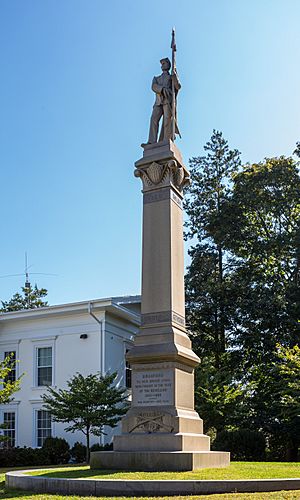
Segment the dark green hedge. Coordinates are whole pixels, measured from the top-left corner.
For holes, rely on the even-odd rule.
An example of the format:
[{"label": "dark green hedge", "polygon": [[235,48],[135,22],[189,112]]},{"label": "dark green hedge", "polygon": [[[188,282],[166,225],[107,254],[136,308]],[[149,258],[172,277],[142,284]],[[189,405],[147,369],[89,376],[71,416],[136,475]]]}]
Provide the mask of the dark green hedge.
[{"label": "dark green hedge", "polygon": [[[42,448],[19,447],[13,448],[0,448],[0,467],[15,467],[47,465],[56,465],[68,463],[71,460],[77,463],[83,463],[86,459],[86,446],[78,442],[77,441],[71,449],[69,445],[65,439],[54,437],[50,437],[45,440]],[[112,449],[112,445],[107,445],[103,446],[96,444],[91,447],[91,451],[106,450]]]},{"label": "dark green hedge", "polygon": [[55,465],[68,463],[70,459],[70,447],[65,439],[48,437],[45,441],[42,448],[19,447],[11,448],[0,448],[0,467],[10,467],[44,465]]},{"label": "dark green hedge", "polygon": [[238,461],[261,461],[265,460],[266,441],[264,435],[260,432],[247,429],[241,429],[239,430],[229,431],[225,430],[218,433],[216,438],[213,443],[212,448],[213,450],[222,451],[229,451],[231,454],[231,459]]}]

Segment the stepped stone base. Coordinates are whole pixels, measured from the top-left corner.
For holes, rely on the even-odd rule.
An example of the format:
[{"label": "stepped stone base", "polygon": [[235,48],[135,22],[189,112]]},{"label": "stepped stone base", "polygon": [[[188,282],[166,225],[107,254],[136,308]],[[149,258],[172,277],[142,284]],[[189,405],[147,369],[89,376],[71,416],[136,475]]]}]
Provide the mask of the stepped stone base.
[{"label": "stepped stone base", "polygon": [[125,451],[104,451],[102,452],[92,452],[90,462],[91,469],[133,470],[140,471],[191,471],[203,468],[212,467],[227,467],[230,463],[230,452],[194,451],[186,452],[178,451],[174,452],[142,451],[133,452]]},{"label": "stepped stone base", "polygon": [[137,433],[127,435],[115,436],[114,441],[114,451],[154,451],[158,452],[163,451],[167,452],[168,451],[172,452],[179,451],[210,451],[210,440],[209,436],[202,434],[181,433],[175,434],[170,433],[166,434],[162,433],[144,434],[142,435]]}]

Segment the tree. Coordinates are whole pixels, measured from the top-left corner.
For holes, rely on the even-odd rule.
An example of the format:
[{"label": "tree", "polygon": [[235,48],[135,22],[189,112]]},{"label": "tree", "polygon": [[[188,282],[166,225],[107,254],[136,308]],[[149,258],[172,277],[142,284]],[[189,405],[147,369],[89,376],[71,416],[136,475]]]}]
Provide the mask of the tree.
[{"label": "tree", "polygon": [[279,362],[276,365],[276,369],[279,375],[280,379],[279,385],[280,403],[283,415],[287,418],[293,418],[295,417],[300,418],[300,348],[297,344],[291,348],[282,347],[279,343],[276,348],[276,354]]},{"label": "tree", "polygon": [[86,436],[87,458],[87,463],[89,462],[90,450],[90,435],[99,436],[104,433],[103,426],[115,427],[120,419],[126,412],[128,408],[125,402],[126,398],[126,389],[113,386],[117,374],[114,374],[102,376],[98,373],[89,375],[85,377],[77,372],[67,383],[68,389],[60,389],[56,391],[52,388],[48,387],[47,392],[42,398],[46,409],[50,411],[54,421],[59,422],[63,422],[71,424],[64,429],[68,432],[80,431]]},{"label": "tree", "polygon": [[240,349],[241,357],[247,361],[246,368],[259,364],[273,362],[276,342],[291,347],[298,343],[300,338],[300,325],[298,321],[300,313],[300,178],[297,165],[292,158],[279,157],[266,160],[260,164],[246,165],[234,178],[234,186],[232,196],[224,208],[227,239],[224,244],[236,257],[238,264],[234,279],[240,294],[236,303],[237,314],[234,320],[240,324],[234,339]]},{"label": "tree", "polygon": [[288,461],[293,460],[298,460],[298,451],[300,443],[300,346],[296,345],[290,348],[278,344],[276,347],[276,354],[278,361],[274,366],[276,372],[274,377],[276,388],[275,393],[277,397],[277,404],[279,408],[278,414],[280,423],[282,427],[284,438],[287,442],[286,449],[286,458]]},{"label": "tree", "polygon": [[300,349],[298,345],[291,347],[287,347],[277,344],[273,354],[273,361],[264,365],[253,365],[248,376],[248,386],[250,390],[250,403],[251,411],[248,415],[246,420],[249,427],[262,430],[268,439],[271,458],[278,460],[297,461],[300,442]]},{"label": "tree", "polygon": [[9,403],[12,399],[12,395],[17,391],[18,391],[20,387],[20,383],[22,376],[15,380],[9,376],[14,369],[17,362],[18,361],[14,360],[12,355],[8,355],[3,361],[0,361],[0,378],[2,385],[0,392],[0,404],[5,404]]},{"label": "tree", "polygon": [[[296,347],[300,340],[300,228],[300,177],[297,163],[291,158],[280,157],[268,159],[261,163],[244,166],[242,170],[235,175],[232,195],[224,207],[224,220],[227,237],[225,245],[235,256],[237,264],[233,279],[239,292],[236,302],[234,348],[239,361],[240,371],[235,373],[247,390],[249,407],[249,415],[241,415],[241,423],[253,429],[263,430],[268,439],[272,452],[276,458],[296,459],[298,453],[300,422],[298,417],[291,417],[283,406],[283,401],[290,400],[290,387],[282,372],[283,361],[280,354]],[[282,345],[280,352],[276,347],[276,343]]]},{"label": "tree", "polygon": [[224,428],[229,427],[229,428],[238,427],[243,415],[248,415],[248,401],[245,389],[234,377],[234,372],[228,369],[225,362],[225,357],[229,358],[230,354],[223,356],[223,368],[217,369],[212,365],[210,357],[207,355],[203,357],[200,367],[196,370],[195,377],[195,408],[203,420],[205,432],[214,433],[219,434]]},{"label": "tree", "polygon": [[[214,180],[214,171],[221,172],[216,167],[216,154],[211,153],[217,143],[216,139],[206,145],[210,155],[191,160],[193,186],[187,208],[189,217],[187,237],[196,237],[199,242],[189,251],[192,259],[186,276],[187,304],[187,318],[194,337],[193,343],[202,360],[196,376],[196,407],[207,422],[219,432],[224,427],[242,426],[264,431],[269,437],[275,436],[279,421],[283,424],[281,410],[275,401],[274,372],[278,359],[275,348],[278,341],[286,348],[292,348],[300,339],[300,229],[300,181],[298,165],[293,159],[284,157],[267,159],[259,164],[240,166],[234,163],[233,167],[222,180],[223,189],[215,190],[219,183]],[[288,429],[286,419],[284,429]]]},{"label": "tree", "polygon": [[230,150],[227,142],[223,137],[221,132],[214,130],[210,141],[204,146],[205,156],[195,157],[190,160],[191,180],[192,182],[188,192],[189,196],[185,206],[189,219],[186,225],[188,230],[186,234],[188,238],[196,237],[198,241],[196,246],[191,248],[190,253],[192,261],[186,277],[187,307],[188,321],[193,332],[199,338],[200,350],[204,349],[214,354],[214,364],[216,368],[221,368],[221,356],[226,350],[227,337],[226,330],[230,330],[228,308],[232,302],[229,298],[231,259],[224,246],[225,234],[223,228],[223,205],[230,195],[231,176],[238,170],[240,163],[240,154],[238,150]]},{"label": "tree", "polygon": [[185,207],[188,215],[186,238],[196,238],[196,245],[189,250],[191,261],[186,277],[186,299],[188,327],[193,337],[193,347],[202,360],[196,372],[196,406],[204,420],[206,427],[214,427],[218,432],[222,430],[227,421],[226,415],[233,415],[233,408],[241,400],[238,384],[233,380],[234,360],[228,350],[235,325],[232,320],[236,299],[237,290],[232,284],[231,276],[234,266],[233,257],[224,245],[225,239],[223,205],[231,197],[232,175],[240,168],[240,154],[238,150],[231,150],[221,132],[214,130],[210,140],[204,147],[206,155],[190,159],[191,182]]},{"label": "tree", "polygon": [[22,292],[21,294],[17,292],[9,301],[2,301],[2,307],[0,310],[0,312],[8,312],[22,310],[27,309],[31,309],[48,306],[48,302],[41,299],[47,296],[48,291],[46,289],[42,288],[39,289],[36,284],[33,288],[29,283],[25,283],[27,284],[21,288]]},{"label": "tree", "polygon": [[[2,386],[0,389],[0,404],[5,404],[9,403],[12,399],[13,394],[18,391],[20,387],[20,383],[22,376],[15,380],[11,375],[15,368],[15,365],[17,362],[12,355],[8,355],[3,361],[0,361],[0,379]],[[8,438],[4,435],[0,435],[0,442],[8,440],[6,439]],[[5,424],[1,424],[0,429],[5,429]]]}]

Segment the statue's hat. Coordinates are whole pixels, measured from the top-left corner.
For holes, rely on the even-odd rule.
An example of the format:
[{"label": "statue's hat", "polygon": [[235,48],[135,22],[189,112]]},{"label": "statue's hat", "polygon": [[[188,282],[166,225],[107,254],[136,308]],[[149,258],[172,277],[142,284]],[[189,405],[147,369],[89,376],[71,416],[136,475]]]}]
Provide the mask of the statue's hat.
[{"label": "statue's hat", "polygon": [[160,61],[161,65],[164,61],[167,61],[168,62],[170,67],[171,67],[171,63],[168,57],[164,58],[163,57]]}]

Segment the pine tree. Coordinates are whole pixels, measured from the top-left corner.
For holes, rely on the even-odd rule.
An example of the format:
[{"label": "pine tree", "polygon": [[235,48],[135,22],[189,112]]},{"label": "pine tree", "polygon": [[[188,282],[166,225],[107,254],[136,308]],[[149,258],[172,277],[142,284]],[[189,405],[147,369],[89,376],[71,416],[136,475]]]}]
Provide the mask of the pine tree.
[{"label": "pine tree", "polygon": [[190,249],[191,262],[186,277],[186,298],[188,327],[193,337],[193,347],[202,360],[196,372],[196,407],[204,421],[207,429],[213,427],[219,432],[234,419],[234,407],[241,401],[241,389],[234,379],[234,357],[229,350],[231,339],[235,326],[233,319],[237,292],[231,278],[235,263],[232,254],[225,248],[226,230],[223,212],[224,205],[231,195],[232,187],[232,175],[237,172],[240,166],[240,152],[229,149],[228,143],[223,137],[222,133],[214,130],[211,139],[204,147],[206,155],[190,159],[191,182],[185,207],[189,219],[186,225],[187,229],[186,237],[196,239],[196,245]]},{"label": "pine tree", "polygon": [[2,301],[2,308],[0,308],[0,312],[8,312],[22,310],[27,309],[31,309],[48,306],[48,302],[41,299],[47,296],[48,291],[44,288],[38,288],[36,284],[33,288],[30,283],[26,283],[24,287],[21,287],[22,293],[18,293],[14,294],[12,298],[8,301]]},{"label": "pine tree", "polygon": [[238,169],[240,165],[240,153],[236,150],[230,150],[227,142],[223,137],[222,133],[214,130],[211,139],[204,147],[206,155],[190,159],[191,185],[188,192],[189,196],[185,206],[189,219],[186,225],[188,230],[186,234],[186,238],[197,238],[197,244],[189,250],[192,261],[186,276],[187,310],[188,321],[191,330],[196,336],[196,348],[201,356],[204,351],[212,354],[213,363],[216,368],[221,368],[221,357],[225,353],[228,340],[227,332],[231,329],[229,310],[233,303],[230,276],[232,264],[231,256],[224,246],[224,241],[226,237],[223,210],[224,203],[230,197],[232,181],[232,176]]}]

